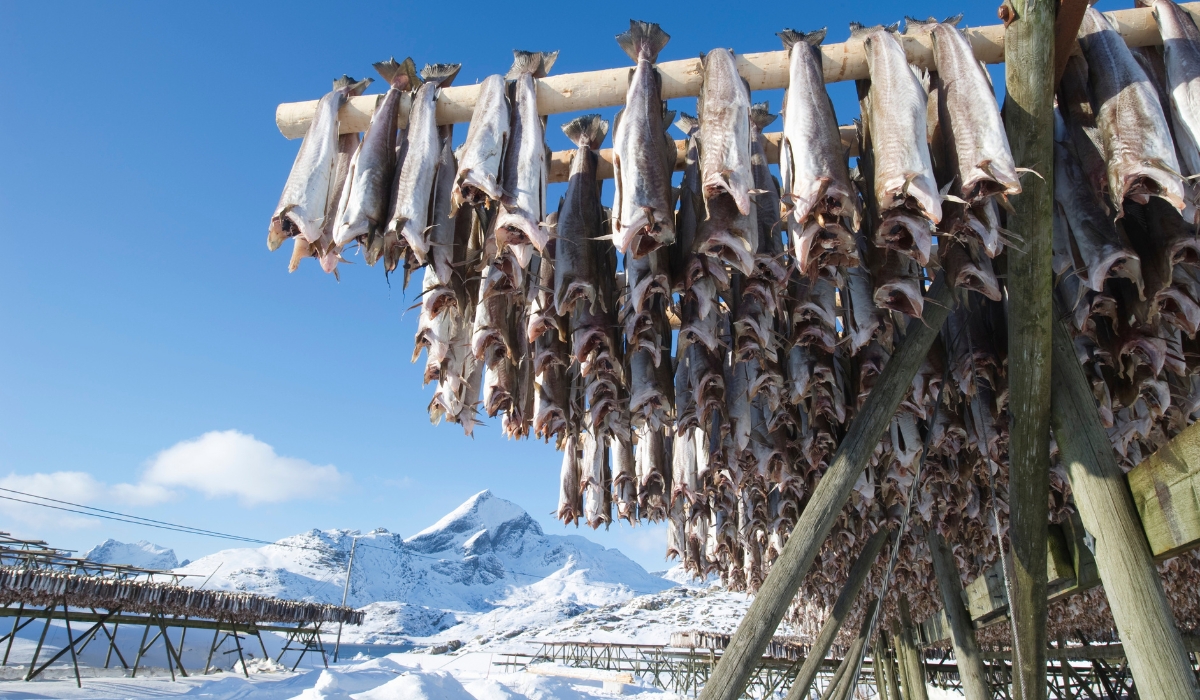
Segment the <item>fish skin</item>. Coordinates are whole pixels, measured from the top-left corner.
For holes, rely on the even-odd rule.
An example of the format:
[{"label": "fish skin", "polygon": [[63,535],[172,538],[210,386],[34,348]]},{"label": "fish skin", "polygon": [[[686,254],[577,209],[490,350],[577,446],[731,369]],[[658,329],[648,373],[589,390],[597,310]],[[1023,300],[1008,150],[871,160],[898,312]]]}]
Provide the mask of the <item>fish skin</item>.
[{"label": "fish skin", "polygon": [[871,79],[868,98],[870,104],[867,119],[875,165],[874,192],[880,212],[912,203],[917,210],[936,224],[941,220],[941,196],[936,185],[927,142],[927,103],[926,92],[909,65],[903,48],[892,32],[881,27],[859,34],[864,42]]},{"label": "fish skin", "polygon": [[[755,266],[754,254],[758,247],[757,211],[752,206],[746,214],[739,211],[735,198],[722,191],[714,197],[706,200],[708,217],[699,223],[693,248],[696,253],[730,265],[737,271],[745,275],[753,274]],[[689,278],[694,276],[689,270]]]},{"label": "fish skin", "polygon": [[651,522],[660,522],[667,517],[667,503],[670,487],[667,448],[662,430],[647,425],[637,430],[638,441],[635,447],[635,466],[637,473],[637,493],[639,516]]},{"label": "fish skin", "polygon": [[538,113],[536,79],[547,75],[559,52],[545,53],[514,51],[514,64],[507,77],[513,80],[512,118],[510,122],[510,139],[505,150],[501,172],[503,191],[496,219],[496,244],[499,251],[511,246],[522,266],[527,265],[532,253],[530,246],[540,252],[550,236],[541,226],[546,211],[546,188],[548,176],[543,119]]},{"label": "fish skin", "polygon": [[483,79],[471,119],[467,137],[462,147],[455,183],[453,209],[465,203],[472,206],[480,206],[499,200],[502,194],[500,179],[501,164],[510,135],[510,108],[504,76],[493,75]]},{"label": "fish skin", "polygon": [[391,249],[384,252],[385,268],[389,272],[396,269],[402,257],[406,271],[410,271],[428,263],[429,247],[428,231],[431,197],[442,147],[436,120],[436,100],[439,90],[451,84],[461,64],[426,65],[422,72],[425,81],[418,89],[411,105],[407,136],[408,148],[396,185],[394,208],[386,232],[399,235]]},{"label": "fish skin", "polygon": [[739,452],[746,449],[749,443],[752,424],[750,388],[757,376],[756,365],[753,361],[742,361],[726,367],[726,405],[730,434],[734,445]]},{"label": "fish skin", "polygon": [[784,97],[783,116],[783,136],[780,148],[780,167],[784,205],[787,209],[789,228],[800,227],[813,212],[829,213],[834,218],[845,216],[850,219],[852,228],[858,229],[861,215],[857,194],[850,180],[845,150],[842,146],[835,112],[825,87],[819,46],[825,35],[825,29],[807,33],[786,29],[778,34],[789,54],[789,86]]},{"label": "fish skin", "polygon": [[738,212],[744,216],[751,213],[750,189],[754,186],[750,158],[750,94],[745,82],[739,74],[735,57],[729,49],[713,49],[702,57],[703,81],[698,102],[698,116],[700,121],[701,161],[702,186],[707,201],[724,193],[731,196]]},{"label": "fish skin", "polygon": [[452,205],[456,167],[457,163],[452,145],[453,139],[453,127],[448,125],[440,128],[439,137],[442,143],[436,168],[427,236],[429,247],[428,258],[429,268],[433,270],[439,284],[449,289],[454,282],[455,271],[453,266],[457,228],[457,222]]},{"label": "fish skin", "polygon": [[628,439],[623,440],[617,439],[610,443],[613,467],[613,476],[612,485],[613,499],[617,507],[617,517],[626,520],[632,524],[637,522],[637,476],[633,443]]},{"label": "fish skin", "polygon": [[564,445],[562,466],[560,472],[560,486],[557,518],[566,524],[577,523],[582,511],[581,493],[580,489],[581,473],[579,457],[580,438],[572,433],[567,438]]},{"label": "fish skin", "polygon": [[1107,165],[1107,182],[1111,203],[1119,218],[1124,212],[1124,201],[1127,196],[1143,204],[1151,196],[1162,197],[1180,211],[1185,207],[1185,193],[1168,124],[1156,90],[1122,39],[1103,14],[1088,6],[1077,37],[1089,67],[1089,79],[1093,104],[1098,105],[1097,122]]},{"label": "fish skin", "polygon": [[293,236],[294,244],[293,256],[289,264],[289,272],[294,272],[304,257],[313,257],[317,259],[323,271],[338,278],[337,265],[342,259],[341,254],[342,246],[336,244],[333,235],[340,211],[346,204],[349,192],[348,177],[353,167],[353,160],[359,146],[359,136],[356,132],[339,136],[337,153],[335,157],[331,181],[333,193],[340,195],[329,199],[320,239],[311,245],[303,236]]},{"label": "fish skin", "polygon": [[889,309],[916,318],[921,318],[923,309],[923,295],[920,282],[922,272],[915,261],[893,250],[882,251],[880,263],[872,272],[876,285],[873,300],[876,306],[882,309]]},{"label": "fish skin", "polygon": [[671,187],[671,177],[674,161],[673,142],[670,166],[665,166],[663,148],[667,122],[664,117],[660,77],[654,65],[659,53],[671,38],[656,24],[631,20],[629,31],[618,36],[617,41],[636,64],[631,75],[624,108],[615,123],[613,138],[613,176],[615,190],[612,217],[613,242],[621,253],[631,253],[637,258],[672,242],[676,236]]},{"label": "fish skin", "polygon": [[694,245],[698,224],[704,213],[704,198],[700,182],[699,155],[699,123],[696,117],[681,113],[674,125],[684,134],[687,142],[683,174],[678,194],[678,206],[675,223],[676,239],[671,247],[672,291],[682,293],[688,286],[688,267],[695,259]]},{"label": "fish skin", "polygon": [[509,337],[507,320],[511,295],[497,294],[480,300],[475,309],[474,326],[471,343],[475,357],[490,369],[503,358],[515,358],[513,338]]},{"label": "fish skin", "polygon": [[375,69],[390,84],[387,93],[378,100],[366,133],[358,150],[355,154],[348,200],[339,219],[333,242],[342,247],[357,239],[366,244],[367,240],[381,234],[386,225],[391,193],[389,189],[395,178],[397,135],[396,122],[405,94],[419,82],[412,59],[407,58],[399,64],[393,59],[374,64]]},{"label": "fish skin", "polygon": [[942,264],[946,272],[947,278],[956,288],[975,291],[994,301],[1001,301],[1002,297],[1000,286],[990,259],[980,250],[981,246],[974,239],[952,239],[944,246],[939,246]]},{"label": "fish skin", "polygon": [[298,235],[303,236],[310,244],[318,241],[321,236],[330,196],[337,198],[341,192],[333,192],[333,169],[339,143],[339,125],[338,112],[351,96],[359,95],[373,81],[369,78],[356,82],[346,75],[334,82],[334,89],[319,100],[315,115],[305,135],[270,223],[267,244],[269,251],[277,250],[286,238]]},{"label": "fish skin", "polygon": [[565,316],[571,313],[578,303],[585,303],[598,312],[604,310],[605,300],[600,294],[594,257],[595,240],[601,236],[603,227],[603,210],[601,202],[602,181],[597,178],[599,157],[597,151],[608,131],[608,122],[595,115],[584,115],[564,125],[563,130],[578,147],[572,158],[567,190],[559,206],[556,230],[556,260],[553,282],[554,306],[559,314]]},{"label": "fish skin", "polygon": [[658,372],[654,356],[648,349],[640,348],[630,355],[630,397],[629,401],[632,425],[636,428],[645,425],[657,429],[670,419],[670,400],[662,381],[662,375]]},{"label": "fish skin", "polygon": [[1094,193],[1088,186],[1082,168],[1068,146],[1066,128],[1060,116],[1056,112],[1056,130],[1054,172],[1054,194],[1056,208],[1060,211],[1069,231],[1068,248],[1074,261],[1075,272],[1090,289],[1099,292],[1103,291],[1105,281],[1110,277],[1126,277],[1137,285],[1139,296],[1144,297],[1140,259],[1121,236]]},{"label": "fish skin", "polygon": [[932,37],[933,51],[938,74],[939,121],[943,126],[947,146],[956,165],[957,185],[963,199],[974,204],[994,194],[1014,195],[1021,192],[1021,185],[993,88],[984,68],[974,56],[972,49],[964,34],[954,24],[942,22],[920,24],[909,21],[906,25],[906,34],[928,32]]},{"label": "fish skin", "polygon": [[603,436],[595,436],[590,431],[581,434],[582,448],[580,489],[583,497],[583,519],[588,526],[596,529],[602,524],[606,525],[611,522],[611,511],[608,496],[608,455],[606,441]]},{"label": "fish skin", "polygon": [[770,169],[766,153],[766,144],[762,130],[777,120],[777,115],[771,114],[767,102],[753,104],[750,111],[751,127],[751,164],[754,186],[759,192],[755,198],[756,220],[759,232],[758,239],[757,254],[766,259],[759,262],[760,266],[782,254],[781,223],[781,196],[779,186]]},{"label": "fish skin", "polygon": [[1171,98],[1171,110],[1177,126],[1175,138],[1180,139],[1179,126],[1185,132],[1188,151],[1184,153],[1185,161],[1195,165],[1200,159],[1200,154],[1196,153],[1196,148],[1200,143],[1200,32],[1190,16],[1171,0],[1150,0],[1146,3],[1151,7],[1163,41],[1168,87]]}]

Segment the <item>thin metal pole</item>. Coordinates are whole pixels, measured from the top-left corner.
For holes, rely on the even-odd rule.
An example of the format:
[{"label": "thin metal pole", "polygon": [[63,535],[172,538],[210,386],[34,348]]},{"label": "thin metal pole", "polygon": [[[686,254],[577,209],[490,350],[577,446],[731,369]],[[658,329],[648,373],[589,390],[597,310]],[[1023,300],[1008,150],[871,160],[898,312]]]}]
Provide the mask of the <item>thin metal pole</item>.
[{"label": "thin metal pole", "polygon": [[[352,538],[352,545],[349,558],[347,572],[345,581],[341,606],[345,607],[348,595],[350,580],[358,536]],[[340,620],[335,644],[334,657],[334,662],[338,663],[340,648],[340,641],[342,633],[343,624]]]}]

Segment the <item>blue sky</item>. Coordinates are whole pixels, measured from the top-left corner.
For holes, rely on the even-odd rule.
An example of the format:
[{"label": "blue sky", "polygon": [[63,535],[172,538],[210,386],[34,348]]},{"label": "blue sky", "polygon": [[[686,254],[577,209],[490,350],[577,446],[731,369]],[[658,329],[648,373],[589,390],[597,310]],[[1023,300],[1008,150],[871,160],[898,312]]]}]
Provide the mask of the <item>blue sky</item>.
[{"label": "blue sky", "polygon": [[[409,364],[417,312],[405,313],[419,288],[406,294],[377,268],[343,266],[340,284],[309,259],[295,275],[286,271],[290,246],[270,254],[264,243],[268,222],[299,144],[281,137],[273,121],[277,103],[318,98],[340,74],[375,77],[370,63],[390,57],[463,64],[458,85],[508,70],[512,49],[561,50],[555,74],[630,64],[612,37],[635,18],[658,22],[673,36],[661,59],[688,58],[716,45],[744,52],[779,49],[778,30],[829,27],[829,42],[845,40],[849,20],[870,24],[901,19],[891,3],[808,3],[773,14],[744,3],[706,3],[703,9],[662,2],[589,4],[524,3],[518,11],[484,3],[24,3],[0,2],[0,78],[8,107],[0,112],[0,233],[11,257],[0,278],[0,484],[150,517],[271,540],[314,527],[376,528],[411,535],[485,487],[524,506],[552,533],[567,532],[553,517],[560,456],[544,443],[507,441],[492,424],[466,439],[456,425],[430,426],[420,366]],[[82,551],[109,536],[126,541],[148,538],[191,558],[228,546],[223,542],[0,504],[0,528]],[[624,552],[651,569],[663,568],[663,528],[614,526],[609,532],[569,529]],[[996,2],[924,1],[906,6],[912,14],[943,16],[965,10],[967,24],[994,24]],[[852,84],[831,86],[841,123],[857,115]],[[555,150],[568,147],[558,127],[572,115],[551,117],[548,140]],[[780,92],[754,96],[779,109]],[[175,447],[214,431],[238,431]],[[679,100],[672,108],[694,111],[694,101]],[[271,474],[287,485],[270,489]]]}]

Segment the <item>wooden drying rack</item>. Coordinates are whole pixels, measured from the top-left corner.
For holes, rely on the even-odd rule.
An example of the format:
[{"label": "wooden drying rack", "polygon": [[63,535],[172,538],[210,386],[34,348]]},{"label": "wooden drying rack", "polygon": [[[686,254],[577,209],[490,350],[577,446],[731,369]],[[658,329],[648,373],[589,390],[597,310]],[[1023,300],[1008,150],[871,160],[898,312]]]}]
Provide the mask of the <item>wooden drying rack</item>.
[{"label": "wooden drying rack", "polygon": [[[624,105],[631,67],[618,68],[548,76],[537,81],[538,109],[544,115],[590,110]],[[784,50],[737,55],[739,72],[753,91],[787,88],[788,78],[788,53]],[[861,39],[822,46],[824,79],[828,83],[868,78],[868,71]],[[663,100],[698,96],[703,78],[699,57],[658,63]],[[1118,32],[1131,47],[1161,44],[1161,39],[1150,8],[1136,8],[1106,13]],[[479,92],[479,84],[443,88],[437,100],[438,124],[469,123]],[[1004,62],[1004,25],[989,25],[964,30],[977,58],[988,65]],[[279,104],[275,122],[286,139],[303,137],[316,111],[317,100]],[[339,113],[341,134],[366,131],[380,95],[374,94],[352,97]],[[910,64],[928,69],[934,66],[930,37],[900,36]],[[566,181],[572,150],[553,152],[550,164],[550,182]],[[778,163],[780,132],[766,133],[768,161]],[[599,177],[612,178],[612,149],[602,149]],[[841,127],[842,142],[855,156],[856,142],[853,126]],[[1200,1],[1181,5],[1200,24]],[[682,169],[685,141],[677,141],[677,169]],[[409,100],[402,104],[398,124],[406,125]]]}]

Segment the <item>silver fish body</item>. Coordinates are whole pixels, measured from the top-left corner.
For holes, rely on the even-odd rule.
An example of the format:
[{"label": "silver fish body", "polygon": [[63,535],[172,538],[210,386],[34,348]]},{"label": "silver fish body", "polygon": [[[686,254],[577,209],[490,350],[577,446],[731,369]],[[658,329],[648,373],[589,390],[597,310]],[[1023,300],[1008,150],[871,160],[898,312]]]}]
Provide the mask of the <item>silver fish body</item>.
[{"label": "silver fish body", "polygon": [[357,82],[345,77],[335,82],[335,88],[320,99],[314,118],[307,130],[270,223],[267,243],[269,250],[276,250],[286,238],[298,235],[315,244],[321,236],[330,197],[338,197],[340,192],[333,192],[333,170],[339,142],[339,125],[338,112],[350,96],[360,94],[372,80],[368,79]]},{"label": "silver fish body", "polygon": [[630,31],[618,37],[618,41],[636,63],[627,91],[625,104],[614,130],[613,167],[615,188],[612,221],[614,242],[620,252],[640,257],[661,246],[669,244],[675,239],[674,207],[671,198],[671,171],[664,167],[662,148],[665,130],[660,78],[654,66],[658,53],[670,38],[656,25],[631,20]]},{"label": "silver fish body", "polygon": [[403,242],[396,238],[398,249],[394,248],[390,256],[385,250],[385,264],[389,271],[395,269],[401,254],[405,256],[405,269],[418,267],[427,261],[429,247],[426,235],[431,195],[441,147],[435,116],[435,102],[438,86],[433,83],[424,83],[417,91],[410,114],[407,154],[401,168],[396,190],[394,211],[388,226],[388,233],[397,234]]},{"label": "silver fish body", "polygon": [[712,49],[702,58],[703,80],[698,105],[700,127],[702,184],[706,198],[710,200],[724,192],[732,197],[738,212],[744,216],[751,212],[750,191],[753,187],[750,154],[750,93],[737,68],[737,62],[732,52],[727,49]]},{"label": "silver fish body", "polygon": [[578,146],[572,158],[570,174],[566,193],[559,207],[556,227],[557,237],[555,244],[555,272],[553,280],[554,306],[559,314],[566,316],[579,304],[586,304],[593,308],[603,309],[605,301],[600,294],[594,257],[595,240],[601,235],[603,212],[600,198],[602,182],[596,177],[599,159],[596,149],[601,145],[609,125],[597,115],[585,115],[565,125],[564,130]]},{"label": "silver fish body", "polygon": [[480,90],[472,115],[467,137],[462,147],[455,184],[454,201],[455,208],[465,203],[476,207],[501,198],[500,171],[504,153],[510,136],[510,110],[504,78],[500,75],[491,75],[480,84]]},{"label": "silver fish body", "polygon": [[892,32],[882,28],[858,29],[851,36],[863,36],[871,82],[868,97],[870,107],[867,118],[875,164],[874,191],[880,212],[910,204],[933,222],[938,223],[941,218],[941,199],[933,173],[927,140],[927,100],[925,90],[909,65],[903,48]]},{"label": "silver fish body", "polygon": [[[1171,109],[1176,125],[1176,139],[1186,142],[1187,151],[1183,153],[1185,161],[1195,163],[1200,160],[1200,153],[1195,152],[1200,143],[1200,33],[1192,19],[1180,6],[1171,0],[1150,0],[1149,4],[1153,11],[1163,41],[1168,87],[1171,99]],[[1187,139],[1181,138],[1179,126],[1185,132]],[[1182,152],[1185,144],[1178,144]]]},{"label": "silver fish body", "polygon": [[1155,88],[1122,39],[1105,16],[1088,6],[1078,35],[1089,69],[1089,79],[1093,103],[1097,105],[1097,123],[1107,166],[1107,181],[1112,206],[1119,216],[1124,212],[1124,200],[1128,197],[1144,205],[1150,196],[1162,197],[1181,211],[1185,205],[1185,192],[1169,127]]}]

